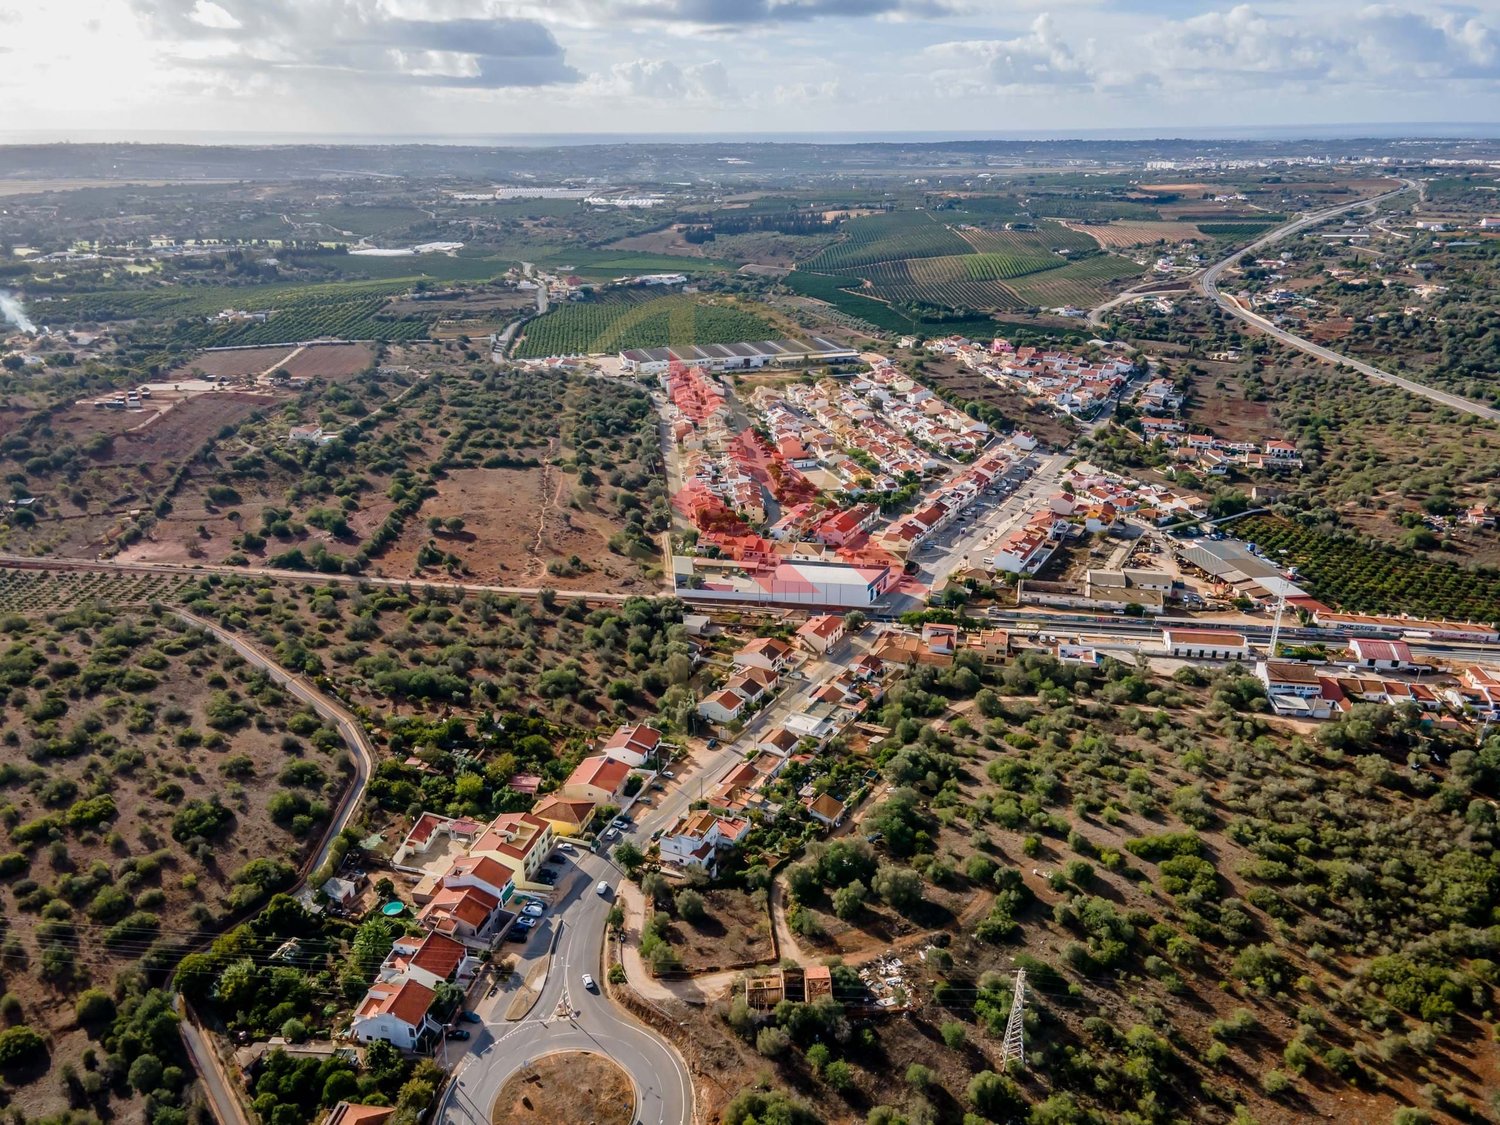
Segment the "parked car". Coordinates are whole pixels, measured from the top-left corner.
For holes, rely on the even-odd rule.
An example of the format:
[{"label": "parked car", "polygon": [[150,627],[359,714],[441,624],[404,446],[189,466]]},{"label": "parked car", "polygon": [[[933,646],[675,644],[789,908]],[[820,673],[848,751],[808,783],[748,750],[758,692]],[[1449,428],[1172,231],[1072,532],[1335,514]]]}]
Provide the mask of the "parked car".
[{"label": "parked car", "polygon": [[449,1039],[460,1040],[468,1040],[472,1037],[469,1030],[461,1028],[448,1029],[447,1036]]},{"label": "parked car", "polygon": [[664,830],[658,827],[651,835],[651,841],[657,841],[664,835]]},{"label": "parked car", "polygon": [[507,934],[506,940],[511,942],[524,943],[528,940],[531,930],[523,928],[512,928]]},{"label": "parked car", "polygon": [[609,883],[606,881],[600,881],[596,887],[596,893],[602,897],[608,897],[611,890]]},{"label": "parked car", "polygon": [[564,842],[559,845],[559,850],[564,853],[571,854],[575,854],[577,849],[571,842]]},{"label": "parked car", "polygon": [[618,829],[624,830],[630,827],[631,821],[629,817],[624,815],[620,815],[613,818],[611,822],[612,826]]},{"label": "parked car", "polygon": [[604,831],[603,838],[608,841],[612,841],[618,839],[620,835],[619,831],[612,827]]},{"label": "parked car", "polygon": [[536,917],[522,916],[517,918],[514,924],[516,928],[529,929],[536,925]]},{"label": "parked car", "polygon": [[544,912],[544,907],[539,903],[532,902],[525,905],[522,909],[522,913],[523,917],[540,918]]},{"label": "parked car", "polygon": [[597,986],[595,981],[591,974],[585,972],[582,976],[582,981],[585,988],[592,992],[597,991]]},{"label": "parked car", "polygon": [[471,1011],[466,1011],[462,1013],[461,1018],[466,1022],[477,1024],[484,1022],[482,1018],[478,1013]]},{"label": "parked car", "polygon": [[[675,777],[675,773],[671,770],[663,770],[661,776],[668,779],[671,779]],[[710,741],[716,745],[715,739]]]}]

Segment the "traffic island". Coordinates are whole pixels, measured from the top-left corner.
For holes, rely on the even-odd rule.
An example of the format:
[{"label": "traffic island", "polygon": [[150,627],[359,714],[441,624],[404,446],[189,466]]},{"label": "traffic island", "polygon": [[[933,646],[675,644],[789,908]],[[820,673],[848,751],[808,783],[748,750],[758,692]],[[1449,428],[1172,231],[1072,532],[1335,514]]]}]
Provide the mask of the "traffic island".
[{"label": "traffic island", "polygon": [[491,1121],[497,1125],[556,1125],[560,1122],[590,1122],[594,1125],[632,1125],[636,1118],[637,1100],[635,1088],[628,1074],[608,1058],[591,1052],[558,1052],[533,1061],[510,1076],[499,1091],[491,1111]]}]

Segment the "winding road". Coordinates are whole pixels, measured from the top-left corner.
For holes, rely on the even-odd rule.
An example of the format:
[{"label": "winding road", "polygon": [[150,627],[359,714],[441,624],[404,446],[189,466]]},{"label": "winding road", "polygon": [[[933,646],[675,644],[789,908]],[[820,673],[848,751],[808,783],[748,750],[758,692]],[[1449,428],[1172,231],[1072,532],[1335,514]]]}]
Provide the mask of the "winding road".
[{"label": "winding road", "polygon": [[[1500,409],[1392,373],[1319,344],[1281,328],[1265,317],[1244,307],[1232,296],[1221,291],[1218,286],[1223,273],[1242,259],[1291,235],[1345,213],[1374,207],[1420,187],[1415,181],[1402,179],[1402,187],[1376,196],[1306,214],[1272,230],[1248,245],[1207,267],[1191,282],[1226,312],[1286,345],[1329,363],[1346,367],[1367,378],[1399,387],[1412,394],[1457,411],[1492,421],[1500,421]],[[1144,295],[1138,290],[1129,290],[1094,309],[1090,315],[1090,323],[1099,324],[1108,310]]]},{"label": "winding road", "polygon": [[[173,614],[189,626],[203,630],[251,664],[338,729],[350,751],[355,771],[315,853],[305,862],[296,885],[288,889],[289,895],[301,892],[308,880],[327,863],[339,834],[348,827],[367,790],[375,764],[374,751],[357,719],[346,709],[300,677],[274,661],[254,644],[208,619],[182,609],[172,609]],[[220,1125],[248,1125],[243,1105],[215,1052],[210,1037],[188,1010],[180,1025],[182,1038]]]},{"label": "winding road", "polygon": [[1494,421],[1500,421],[1500,409],[1394,374],[1316,343],[1273,324],[1269,319],[1243,307],[1235,299],[1217,288],[1222,274],[1242,258],[1295,233],[1347,212],[1376,206],[1417,187],[1414,181],[1404,180],[1401,188],[1372,198],[1312,213],[1275,229],[1246,247],[1206,268],[1197,280],[1197,285],[1225,311],[1287,345],[1329,363],[1345,366],[1370,379],[1400,387],[1410,393],[1454,410]]},{"label": "winding road", "polygon": [[541,1056],[561,1051],[589,1051],[609,1057],[629,1074],[637,1090],[636,1120],[645,1125],[688,1125],[693,1119],[693,1088],[686,1064],[673,1047],[597,991],[586,990],[581,977],[588,972],[602,986],[602,953],[607,916],[616,898],[599,896],[594,888],[602,880],[617,888],[623,876],[609,860],[580,848],[566,863],[565,885],[531,938],[531,943],[555,942],[539,997],[527,1017],[511,1023],[504,1016],[515,995],[513,989],[480,1001],[474,1008],[484,1021],[468,1043],[448,1043],[449,1062],[457,1049],[464,1047],[435,1118],[445,1125],[490,1125],[494,1099],[507,1078]]}]

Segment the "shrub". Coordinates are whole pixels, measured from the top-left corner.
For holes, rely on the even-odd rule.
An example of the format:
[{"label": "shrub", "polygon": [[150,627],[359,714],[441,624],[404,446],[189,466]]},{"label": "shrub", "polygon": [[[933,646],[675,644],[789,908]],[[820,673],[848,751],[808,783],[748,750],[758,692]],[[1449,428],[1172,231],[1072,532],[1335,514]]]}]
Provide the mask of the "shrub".
[{"label": "shrub", "polygon": [[791,1044],[791,1039],[788,1033],[777,1027],[769,1026],[760,1030],[756,1038],[756,1049],[762,1056],[774,1059],[784,1054]]},{"label": "shrub", "polygon": [[0,1068],[13,1068],[37,1061],[45,1052],[46,1045],[41,1035],[27,1025],[19,1025],[0,1032]]}]

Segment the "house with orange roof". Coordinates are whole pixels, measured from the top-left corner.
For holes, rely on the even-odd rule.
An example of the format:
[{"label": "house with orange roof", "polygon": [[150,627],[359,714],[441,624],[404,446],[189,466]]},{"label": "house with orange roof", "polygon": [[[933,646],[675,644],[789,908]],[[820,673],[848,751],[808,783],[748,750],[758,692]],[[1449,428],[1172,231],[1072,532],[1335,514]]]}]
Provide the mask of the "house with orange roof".
[{"label": "house with orange roof", "polygon": [[841,825],[848,810],[844,803],[825,793],[808,799],[805,804],[808,813],[815,819],[831,828],[835,828]]},{"label": "house with orange roof", "polygon": [[844,617],[834,614],[824,614],[811,617],[797,631],[796,636],[799,643],[814,655],[825,655],[838,647],[846,633]]},{"label": "house with orange roof", "polygon": [[406,935],[396,939],[380,970],[380,978],[387,981],[409,978],[434,989],[442,982],[464,984],[473,979],[480,963],[464,944],[436,931],[430,931],[421,936]]},{"label": "house with orange roof", "polygon": [[635,768],[644,767],[651,756],[655,754],[662,741],[660,731],[645,724],[626,724],[618,728],[605,743],[601,751],[606,755],[626,762]]},{"label": "house with orange roof", "polygon": [[757,669],[768,672],[775,676],[780,674],[790,665],[794,652],[791,646],[777,638],[762,637],[754,639],[741,648],[733,657],[733,663],[739,669]]},{"label": "house with orange roof", "polygon": [[324,1125],[381,1125],[396,1113],[395,1107],[383,1107],[340,1101],[331,1111]]},{"label": "house with orange roof", "polygon": [[596,806],[594,802],[586,799],[571,799],[554,793],[543,797],[532,809],[532,814],[548,822],[558,837],[577,837],[585,832],[595,816]]},{"label": "house with orange roof", "polygon": [[371,987],[355,1012],[351,1027],[351,1037],[362,1042],[385,1041],[403,1050],[416,1050],[428,1037],[439,1033],[440,1027],[428,1014],[436,997],[434,990],[415,980],[407,979],[399,983],[377,982]]},{"label": "house with orange roof", "polygon": [[664,862],[701,868],[711,875],[716,873],[719,850],[734,846],[747,834],[752,826],[750,821],[743,818],[722,816],[710,810],[700,810],[681,818],[663,834],[659,841],[660,854]]},{"label": "house with orange roof", "polygon": [[601,754],[587,757],[577,766],[557,792],[563,797],[593,801],[596,805],[609,804],[618,804],[623,800],[626,781],[631,772],[631,767],[625,762]]},{"label": "house with orange roof", "polygon": [[698,714],[705,719],[722,725],[735,721],[740,718],[748,704],[748,700],[737,692],[726,688],[707,697],[698,704]]},{"label": "house with orange roof", "polygon": [[471,857],[489,857],[506,866],[512,873],[517,882],[532,882],[557,841],[549,821],[528,813],[503,813],[494,819],[483,835],[475,841],[470,850]]},{"label": "house with orange roof", "polygon": [[500,898],[479,887],[470,885],[440,886],[417,914],[418,923],[429,929],[460,940],[480,941],[488,937],[503,914]]}]

